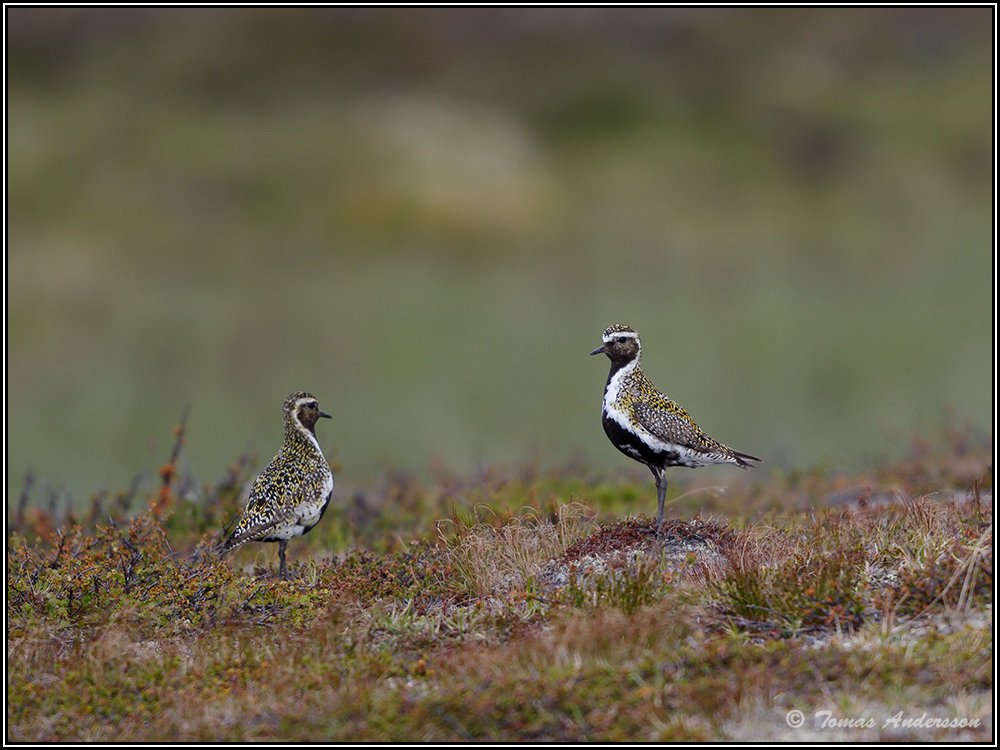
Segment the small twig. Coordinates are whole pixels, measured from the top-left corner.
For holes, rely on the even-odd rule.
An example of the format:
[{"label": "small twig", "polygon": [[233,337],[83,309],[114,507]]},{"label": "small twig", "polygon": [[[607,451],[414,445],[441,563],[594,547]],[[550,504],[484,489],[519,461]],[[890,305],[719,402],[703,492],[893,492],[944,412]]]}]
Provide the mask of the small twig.
[{"label": "small twig", "polygon": [[50,485],[48,486],[48,512],[54,523],[57,515],[58,503],[59,496],[57,490]]},{"label": "small twig", "polygon": [[164,530],[161,525],[157,523],[154,525],[154,529],[158,534],[167,551],[167,557],[174,557],[175,553]]},{"label": "small twig", "polygon": [[186,405],[180,419],[174,430],[176,438],[167,463],[163,465],[159,471],[162,483],[158,496],[153,502],[154,515],[159,515],[171,502],[171,485],[177,474],[177,465],[186,429],[186,423],[190,410],[190,405]]},{"label": "small twig", "polygon": [[170,453],[170,458],[160,471],[160,476],[163,480],[163,488],[166,492],[177,473],[177,460],[181,454],[181,447],[184,443],[184,434],[187,429],[187,420],[188,416],[191,412],[191,406],[189,403],[182,412],[180,420],[174,428],[174,434],[178,437],[174,442],[174,446]]},{"label": "small twig", "polygon": [[25,475],[21,494],[19,498],[15,519],[14,529],[20,532],[24,529],[24,516],[27,505],[34,482],[34,472],[29,468]]},{"label": "small twig", "polygon": [[183,439],[186,429],[186,424],[190,411],[190,404],[185,406],[178,424],[175,429],[176,439],[170,457],[170,463],[175,465],[179,456],[183,441]]},{"label": "small twig", "polygon": [[250,601],[268,585],[266,584],[261,584],[248,595],[244,600],[241,606],[241,609],[246,609],[250,607]]},{"label": "small twig", "polygon": [[125,493],[118,498],[116,504],[123,517],[128,515],[133,500],[137,492],[142,477],[145,472],[140,472],[133,476],[128,488]]},{"label": "small twig", "polygon": [[62,556],[65,548],[66,538],[66,532],[63,528],[57,532],[59,537],[59,544],[55,555],[52,561],[50,562],[48,567],[53,570],[58,568]]},{"label": "small twig", "polygon": [[95,493],[91,496],[91,505],[86,522],[88,527],[92,528],[96,526],[100,517],[103,515],[103,503],[107,494],[107,490],[102,490]]}]

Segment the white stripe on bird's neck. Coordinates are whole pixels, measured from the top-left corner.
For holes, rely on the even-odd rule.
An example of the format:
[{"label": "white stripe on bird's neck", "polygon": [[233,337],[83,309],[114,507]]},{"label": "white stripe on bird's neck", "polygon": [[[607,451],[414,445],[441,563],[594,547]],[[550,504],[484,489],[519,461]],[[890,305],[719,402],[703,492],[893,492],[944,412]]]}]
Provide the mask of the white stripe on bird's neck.
[{"label": "white stripe on bird's neck", "polygon": [[605,407],[610,406],[616,403],[621,393],[623,381],[627,378],[639,367],[641,359],[641,354],[637,354],[637,356],[625,365],[620,368],[610,377],[605,390],[604,403]]},{"label": "white stripe on bird's neck", "polygon": [[314,433],[302,424],[296,415],[292,420],[293,428],[301,435],[309,440],[309,441],[315,449],[318,455],[325,458]]}]

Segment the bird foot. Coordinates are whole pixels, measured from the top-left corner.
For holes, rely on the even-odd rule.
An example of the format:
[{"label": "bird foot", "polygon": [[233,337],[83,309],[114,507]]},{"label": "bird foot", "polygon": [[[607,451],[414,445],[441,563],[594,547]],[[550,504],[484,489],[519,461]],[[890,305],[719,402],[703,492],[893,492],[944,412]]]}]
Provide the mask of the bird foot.
[{"label": "bird foot", "polygon": [[663,520],[658,521],[653,521],[637,528],[639,533],[657,536],[661,531],[663,526]]}]

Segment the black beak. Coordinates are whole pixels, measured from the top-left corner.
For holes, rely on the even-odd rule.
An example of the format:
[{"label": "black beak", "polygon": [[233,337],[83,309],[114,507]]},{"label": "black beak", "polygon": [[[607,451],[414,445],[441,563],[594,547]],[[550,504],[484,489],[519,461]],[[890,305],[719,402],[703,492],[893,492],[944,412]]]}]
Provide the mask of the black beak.
[{"label": "black beak", "polygon": [[321,411],[317,415],[321,418],[331,418],[333,417],[329,414]]},{"label": "black beak", "polygon": [[591,356],[607,352],[606,347],[603,343],[601,346],[597,348],[590,352],[590,356]]}]

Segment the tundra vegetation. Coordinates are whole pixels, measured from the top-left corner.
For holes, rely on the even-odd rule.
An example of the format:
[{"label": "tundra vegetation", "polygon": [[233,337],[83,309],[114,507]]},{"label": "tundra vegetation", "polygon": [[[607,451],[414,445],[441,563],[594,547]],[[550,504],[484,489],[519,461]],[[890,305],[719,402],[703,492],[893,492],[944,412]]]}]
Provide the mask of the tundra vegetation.
[{"label": "tundra vegetation", "polygon": [[[678,473],[667,524],[657,531],[643,514],[653,502],[645,475],[601,476],[581,465],[486,468],[473,475],[387,473],[371,486],[337,487],[334,504],[320,525],[289,547],[290,581],[277,578],[275,545],[252,544],[221,560],[215,548],[237,513],[257,460],[242,456],[215,482],[199,481],[183,470],[183,427],[178,427],[175,446],[154,487],[140,480],[121,492],[95,494],[84,511],[49,503],[40,482],[28,480],[7,521],[7,739],[11,741],[490,740],[988,740],[992,735],[993,568],[992,443],[959,427],[911,444],[902,458],[848,473],[827,468],[749,473],[721,486],[698,484],[722,472]],[[786,716],[801,711],[801,727]]]}]

